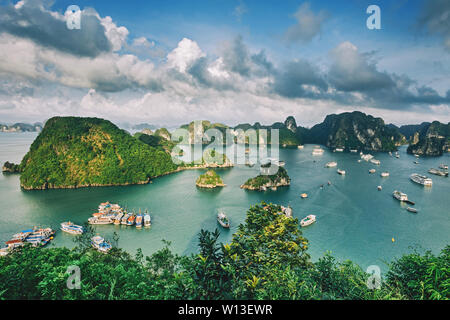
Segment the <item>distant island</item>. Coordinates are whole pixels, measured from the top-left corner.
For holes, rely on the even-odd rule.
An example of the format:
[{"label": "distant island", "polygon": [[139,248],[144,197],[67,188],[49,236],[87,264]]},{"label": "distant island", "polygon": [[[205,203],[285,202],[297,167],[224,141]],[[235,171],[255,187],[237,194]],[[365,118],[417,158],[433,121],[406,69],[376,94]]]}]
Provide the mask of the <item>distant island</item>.
[{"label": "distant island", "polygon": [[40,123],[31,124],[23,123],[16,123],[12,125],[0,124],[0,132],[38,132],[42,131],[43,127],[44,126]]},{"label": "distant island", "polygon": [[419,130],[414,133],[410,140],[410,144],[407,150],[408,153],[426,156],[441,156],[445,152],[450,152],[450,123],[446,124],[443,124],[437,121],[435,121],[431,123],[424,123],[418,127]]},{"label": "distant island", "polygon": [[[287,171],[283,167],[279,166],[275,175],[267,175],[261,174],[253,178],[248,179],[245,183],[241,185],[241,188],[244,189],[260,191],[265,191],[269,189],[275,190],[279,187],[288,186],[290,185],[290,178],[287,173]],[[261,165],[261,170],[268,169],[271,165],[270,163],[268,164]]]},{"label": "distant island", "polygon": [[213,170],[209,170],[205,173],[200,175],[196,182],[196,186],[202,188],[208,188],[210,189],[220,187],[224,187],[225,185],[223,181],[219,175]]}]

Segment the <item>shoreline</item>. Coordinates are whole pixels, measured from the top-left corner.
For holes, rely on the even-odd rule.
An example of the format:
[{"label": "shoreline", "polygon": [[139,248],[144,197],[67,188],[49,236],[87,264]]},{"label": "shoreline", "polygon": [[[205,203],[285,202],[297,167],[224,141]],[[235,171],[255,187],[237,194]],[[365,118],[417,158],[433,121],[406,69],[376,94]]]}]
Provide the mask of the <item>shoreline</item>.
[{"label": "shoreline", "polygon": [[[235,166],[232,164],[223,165],[207,166],[204,165],[188,167],[178,167],[177,169],[149,178],[145,181],[131,182],[123,183],[101,184],[96,184],[80,185],[72,186],[74,185],[64,186],[30,187],[26,187],[20,184],[20,188],[25,191],[33,191],[40,190],[38,191],[57,189],[77,189],[93,187],[108,187],[123,186],[138,185],[142,185],[151,184],[154,179],[164,176],[187,170],[195,170],[213,168],[232,168]],[[12,172],[7,174],[13,174]],[[20,174],[19,172],[14,174]]]}]

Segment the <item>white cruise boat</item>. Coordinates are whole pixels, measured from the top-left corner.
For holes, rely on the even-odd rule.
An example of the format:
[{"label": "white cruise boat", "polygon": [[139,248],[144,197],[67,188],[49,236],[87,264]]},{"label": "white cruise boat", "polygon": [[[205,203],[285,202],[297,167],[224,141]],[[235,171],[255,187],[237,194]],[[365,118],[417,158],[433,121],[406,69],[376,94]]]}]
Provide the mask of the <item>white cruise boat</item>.
[{"label": "white cruise boat", "polygon": [[415,173],[411,175],[410,178],[413,182],[426,186],[431,186],[432,184],[432,179],[420,174]]},{"label": "white cruise boat", "polygon": [[341,175],[345,175],[346,173],[346,171],[345,170],[337,169],[337,173]]},{"label": "white cruise boat", "polygon": [[390,175],[389,172],[382,172],[381,175],[381,177],[388,177]]},{"label": "white cruise boat", "polygon": [[331,161],[333,162],[330,162],[326,163],[325,167],[330,168],[335,167],[337,166],[337,162]]},{"label": "white cruise boat", "polygon": [[91,243],[94,248],[101,252],[106,253],[110,251],[112,247],[108,242],[107,243],[103,237],[97,235],[91,238]]},{"label": "white cruise boat", "polygon": [[380,163],[380,160],[374,159],[370,159],[370,162],[376,165],[380,165],[381,161]]},{"label": "white cruise boat", "polygon": [[398,200],[401,201],[408,201],[408,197],[407,194],[403,193],[399,191],[395,190],[393,193],[393,197]]},{"label": "white cruise boat", "polygon": [[313,155],[322,155],[324,152],[324,150],[319,147],[317,147],[313,149],[312,154]]},{"label": "white cruise boat", "polygon": [[316,216],[314,215],[309,215],[307,216],[300,221],[300,225],[303,227],[309,226],[310,225],[316,221]]},{"label": "white cruise boat", "polygon": [[368,161],[372,159],[374,157],[370,154],[363,154],[361,155],[361,159],[362,159],[366,161]]},{"label": "white cruise boat", "polygon": [[342,148],[335,148],[335,151],[338,152],[342,152],[345,150]]},{"label": "white cruise boat", "polygon": [[376,169],[373,169],[373,168],[369,170],[369,174],[370,173],[372,174],[376,172]]},{"label": "white cruise boat", "polygon": [[64,233],[65,232],[72,234],[82,234],[83,232],[83,227],[78,225],[76,225],[69,221],[70,222],[65,222],[61,223],[61,229]]},{"label": "white cruise boat", "polygon": [[357,149],[350,149],[350,152],[353,153],[357,153]]},{"label": "white cruise boat", "polygon": [[97,225],[102,225],[111,224],[113,223],[113,219],[111,217],[107,216],[101,216],[97,217],[92,217],[88,219],[88,223],[90,224]]}]

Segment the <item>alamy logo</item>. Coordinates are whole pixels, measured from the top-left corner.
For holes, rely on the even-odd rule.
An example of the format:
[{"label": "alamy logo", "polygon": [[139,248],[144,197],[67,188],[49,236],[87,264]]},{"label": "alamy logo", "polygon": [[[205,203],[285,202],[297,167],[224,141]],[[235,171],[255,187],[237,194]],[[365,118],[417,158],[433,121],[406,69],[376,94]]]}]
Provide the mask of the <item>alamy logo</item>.
[{"label": "alamy logo", "polygon": [[366,25],[369,30],[377,29],[381,29],[381,11],[379,6],[375,5],[371,5],[367,8],[366,13],[368,14],[372,14],[367,18]]},{"label": "alamy logo", "polygon": [[66,10],[65,14],[66,20],[66,25],[69,30],[77,29],[81,29],[81,12],[80,8],[76,5],[70,5]]},{"label": "alamy logo", "polygon": [[366,269],[366,273],[372,274],[371,275],[367,280],[366,284],[368,289],[380,289],[381,285],[381,271],[379,266],[377,265],[371,265]]},{"label": "alamy logo", "polygon": [[67,288],[71,290],[76,289],[81,289],[81,275],[80,268],[77,266],[69,266],[67,269],[66,273],[70,274],[70,275],[67,280],[66,285],[67,283]]}]

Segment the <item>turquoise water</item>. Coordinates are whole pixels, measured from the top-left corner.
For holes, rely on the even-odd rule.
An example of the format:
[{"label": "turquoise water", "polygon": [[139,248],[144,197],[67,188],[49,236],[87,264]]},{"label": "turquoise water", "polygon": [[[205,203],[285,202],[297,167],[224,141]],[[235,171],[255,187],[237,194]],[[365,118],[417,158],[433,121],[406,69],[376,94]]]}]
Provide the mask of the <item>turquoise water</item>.
[{"label": "turquoise water", "polygon": [[[385,269],[384,262],[408,252],[413,245],[439,252],[445,245],[450,243],[450,197],[449,178],[432,176],[433,186],[427,189],[408,180],[411,173],[426,173],[430,167],[436,167],[441,163],[450,164],[450,154],[435,158],[421,158],[418,165],[413,163],[416,158],[406,154],[406,148],[402,147],[399,152],[401,157],[397,159],[383,153],[373,155],[382,162],[380,166],[365,162],[358,163],[359,154],[325,152],[322,156],[311,156],[313,145],[307,145],[303,150],[291,149],[280,149],[280,159],[286,162],[285,166],[292,180],[290,187],[264,193],[241,190],[239,186],[247,179],[256,175],[259,169],[242,166],[218,170],[227,186],[219,190],[203,190],[195,188],[195,181],[202,170],[190,170],[155,179],[152,184],[120,187],[89,188],[70,190],[24,191],[19,188],[19,175],[0,175],[0,242],[8,241],[15,232],[35,225],[48,226],[58,229],[61,222],[69,220],[79,224],[84,223],[96,209],[99,203],[107,200],[134,209],[148,209],[152,216],[152,228],[139,230],[133,227],[107,225],[95,227],[98,233],[110,238],[115,230],[120,235],[119,246],[131,252],[141,247],[145,255],[149,255],[163,246],[162,239],[171,241],[173,251],[182,254],[195,252],[197,244],[197,234],[202,228],[212,230],[219,226],[216,221],[217,208],[223,209],[229,217],[232,225],[230,230],[221,230],[220,241],[229,242],[238,225],[244,221],[246,211],[250,206],[263,200],[293,207],[295,217],[302,218],[309,214],[317,215],[317,223],[303,229],[304,236],[310,240],[309,252],[314,260],[328,250],[339,259],[350,259],[364,267],[375,264]],[[10,161],[19,162],[36,136],[36,133],[0,133],[0,162]],[[417,214],[409,213],[404,206],[390,196],[395,189],[407,193],[410,199],[416,202]],[[73,236],[58,231],[52,246],[73,246]],[[327,161],[338,161],[338,168],[347,170],[345,176],[338,175],[335,168],[324,168]],[[380,178],[380,171],[390,171],[390,178]],[[310,196],[302,200],[299,195],[305,191]],[[370,167],[378,171],[374,174],[367,173]],[[378,184],[383,187],[382,191],[377,190]],[[326,181],[331,181],[332,185],[328,186]]]}]

